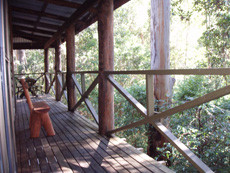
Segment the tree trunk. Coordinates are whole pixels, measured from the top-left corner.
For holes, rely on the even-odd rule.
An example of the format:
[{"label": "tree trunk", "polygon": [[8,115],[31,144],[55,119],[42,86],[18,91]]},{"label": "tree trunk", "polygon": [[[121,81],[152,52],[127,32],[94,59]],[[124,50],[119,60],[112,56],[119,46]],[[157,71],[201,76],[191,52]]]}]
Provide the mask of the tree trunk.
[{"label": "tree trunk", "polygon": [[25,58],[25,51],[23,50],[16,50],[16,58],[19,63],[20,64],[15,67],[17,70],[16,74],[17,73],[21,74],[19,73],[25,73],[25,63],[26,59]]},{"label": "tree trunk", "polygon": [[[162,69],[169,69],[170,60],[169,57],[169,41],[170,9],[170,0],[151,0],[151,69],[155,70]],[[170,76],[162,75],[158,75],[160,76],[155,76],[154,83],[154,92],[155,100],[157,100],[157,111],[163,111],[166,107],[167,104],[170,100],[172,93],[172,88],[174,83]],[[160,156],[158,155],[161,154],[157,151],[157,147],[163,147],[163,144],[165,141],[162,135],[151,125],[149,125],[148,148],[147,153],[152,157]],[[168,127],[169,122],[165,121],[164,124]]]}]

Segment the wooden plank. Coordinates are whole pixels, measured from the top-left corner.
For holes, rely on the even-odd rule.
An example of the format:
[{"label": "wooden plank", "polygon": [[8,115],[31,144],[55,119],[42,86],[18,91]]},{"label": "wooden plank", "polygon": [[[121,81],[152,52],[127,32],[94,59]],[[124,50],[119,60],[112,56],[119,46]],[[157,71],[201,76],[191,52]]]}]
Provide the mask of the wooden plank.
[{"label": "wooden plank", "polygon": [[[31,27],[35,25],[36,21],[25,19],[23,19],[18,17],[14,17],[13,16],[12,21],[14,25],[16,23],[21,25],[24,24],[31,26]],[[60,26],[52,24],[40,22],[37,24],[37,27],[47,28],[48,29],[57,30],[59,27]]]},{"label": "wooden plank", "polygon": [[39,29],[35,28],[37,29],[31,27],[16,25],[18,24],[14,25],[13,24],[13,29],[16,30],[28,31],[35,32],[48,35],[53,35],[54,33],[54,32],[43,29]]},{"label": "wooden plank", "polygon": [[[88,134],[88,133],[82,131],[80,131],[84,129],[84,127],[82,128],[78,128],[80,127],[79,125],[75,126],[76,125],[71,124],[72,118],[69,119],[68,116],[67,117],[66,113],[62,113],[63,120],[59,119],[57,120],[61,121],[56,123],[59,124],[62,122],[66,122],[69,123],[64,126],[67,127],[72,127],[67,129],[71,130],[68,133],[70,133],[76,138],[79,140],[77,141],[83,141],[82,146],[84,146],[84,148],[87,144],[88,146],[89,147],[91,147],[107,161],[110,163],[109,161],[112,161],[108,158],[109,156],[109,154],[106,154],[107,147],[105,144],[104,146],[105,150],[104,151],[101,147],[101,145],[103,145],[99,140],[97,140],[99,145],[94,145],[92,140],[87,136],[86,137],[85,133]],[[122,167],[119,169],[123,171],[121,172],[125,172],[124,170],[125,168],[120,165],[117,166]],[[118,163],[116,160],[115,162],[116,158],[115,160],[111,162],[117,165]],[[85,142],[83,142],[88,140],[89,138],[89,140],[88,144]],[[57,109],[61,108],[58,105]],[[94,158],[94,153],[91,152],[93,156]],[[128,165],[128,162],[126,162],[124,163]],[[87,151],[88,151],[91,149],[89,148],[88,148]],[[83,139],[79,139],[79,135],[81,138]],[[110,165],[113,167],[114,167],[114,165]],[[67,119],[68,119],[70,120],[68,122]],[[73,132],[72,130],[73,128],[74,130]],[[78,148],[80,147],[78,144]],[[113,171],[109,171],[107,172],[111,172]],[[67,134],[67,133],[66,131],[65,134]],[[115,159],[111,157],[110,157],[110,158]],[[107,169],[109,169],[108,166]],[[83,124],[82,126],[84,126]],[[99,155],[98,157],[100,157]],[[118,158],[117,160],[119,160]],[[99,161],[98,159],[97,161]],[[106,156],[108,157],[105,157]]]},{"label": "wooden plank", "polygon": [[47,48],[48,49],[44,49],[44,66],[45,80],[45,93],[47,94],[49,91],[49,81],[50,83],[49,79],[48,79],[46,74],[49,72],[49,49]]},{"label": "wooden plank", "polygon": [[47,158],[47,161],[50,166],[52,172],[61,172],[61,168],[60,167],[56,161],[54,157],[55,155],[55,153],[53,153],[52,149],[48,142],[48,141],[44,135],[44,131],[42,129],[41,138],[41,142],[42,146]]},{"label": "wooden plank", "polygon": [[20,75],[18,76],[25,75],[32,75],[36,74],[43,75],[45,73],[21,73],[19,74],[18,73],[14,74],[15,76]]},{"label": "wooden plank", "polygon": [[[44,43],[42,42],[38,42],[34,43],[36,42],[30,43],[23,43],[19,42],[21,43],[13,43],[13,48],[14,50],[21,49],[43,49],[44,47]],[[53,48],[53,46],[50,46],[50,48]]]},{"label": "wooden plank", "polygon": [[230,68],[213,68],[211,69],[177,69],[159,70],[144,70],[126,71],[108,71],[108,70],[103,73],[108,74],[137,74],[160,75],[230,75]]},{"label": "wooden plank", "polygon": [[112,85],[127,99],[138,111],[142,116],[146,116],[147,115],[147,111],[145,107],[140,103],[130,94],[112,77],[109,74],[108,78]]},{"label": "wooden plank", "polygon": [[[95,151],[89,144],[85,142],[85,138],[83,138],[77,133],[71,133],[74,132],[72,128],[64,121],[59,120],[61,119],[55,119],[59,121],[57,123],[63,126],[65,126],[64,127],[66,131],[65,133],[71,134],[71,135],[73,138],[75,144],[78,143],[79,145],[77,146],[82,147],[89,153],[87,154],[89,156],[94,158],[95,162],[94,166],[96,166],[98,168],[98,166],[102,167],[100,168],[99,167],[100,171],[105,172],[105,171],[106,170],[106,172],[116,172],[113,167],[106,162],[106,158],[104,158],[99,155],[98,149],[97,147]],[[101,168],[104,168],[105,170],[102,169]]]},{"label": "wooden plank", "polygon": [[23,106],[28,109],[23,109],[25,110],[24,115],[24,121],[25,125],[24,127],[26,131],[26,139],[25,139],[27,144],[26,144],[28,148],[28,152],[30,157],[30,160],[31,168],[36,168],[36,166],[40,167],[39,172],[50,172],[50,168],[48,163],[46,161],[46,156],[41,145],[40,139],[39,138],[35,139],[30,139],[29,122],[30,112],[27,105],[25,101],[24,102]]},{"label": "wooden plank", "polygon": [[98,75],[89,87],[86,92],[82,94],[82,96],[78,102],[74,105],[73,110],[76,110],[77,107],[81,105],[80,104],[84,101],[84,99],[88,97],[88,96],[96,86],[98,83],[99,78]]},{"label": "wooden plank", "polygon": [[174,136],[162,123],[158,122],[151,122],[152,125],[168,140],[173,146],[177,148],[177,149],[192,165],[197,168],[199,172],[208,173],[213,173],[213,171],[205,164],[188,148],[181,142],[180,143],[179,139]]},{"label": "wooden plank", "polygon": [[[109,149],[107,145],[108,143],[108,141],[104,143],[103,144],[104,140],[102,140],[102,137],[101,137],[97,139],[93,136],[95,135],[92,136],[92,130],[85,130],[87,126],[84,125],[84,122],[79,119],[81,117],[77,116],[79,117],[74,116],[70,116],[66,115],[68,113],[64,113],[62,114],[63,116],[61,117],[65,117],[72,120],[66,121],[64,121],[68,123],[69,122],[68,126],[74,128],[79,134],[84,134],[88,136],[90,136],[86,139],[84,137],[84,141],[85,139],[87,141],[88,138],[90,141],[89,143],[93,143],[92,142],[91,140],[94,139],[100,144],[100,147],[104,146],[106,148],[102,148],[105,149],[108,153],[108,149],[110,154],[110,155],[114,157],[115,155],[115,153],[113,152],[111,153],[112,150]],[[150,159],[149,164],[146,164],[146,161],[143,160],[143,158],[138,157],[137,159],[136,154],[130,154],[134,151],[131,151],[126,154],[128,154],[140,163],[141,161],[139,160],[142,160],[142,164],[145,164],[142,166],[146,167],[150,170],[154,172],[163,172],[158,169],[153,165],[161,166],[161,165],[155,162],[154,164],[150,162],[154,161],[153,159]],[[124,148],[124,150],[123,147],[121,149],[125,152],[127,152],[128,148]],[[73,122],[72,118],[77,118],[76,121],[77,122]],[[113,158],[116,159],[119,161],[121,159],[119,155],[118,158]],[[170,170],[165,167],[166,172],[170,172]],[[94,134],[99,137],[94,130],[93,134]],[[60,107],[62,106],[58,106],[57,108],[62,109],[64,109]],[[131,170],[134,168],[132,167],[131,166],[129,170]],[[163,169],[164,171],[164,166],[162,166],[162,171]],[[110,147],[114,149],[114,146],[112,146]],[[126,165],[127,165],[127,163],[125,164],[124,162],[122,163]],[[78,124],[76,127],[76,123]],[[72,122],[72,126],[71,124]],[[140,154],[139,152],[138,154]],[[83,128],[80,128],[81,127]]]},{"label": "wooden plank", "polygon": [[24,8],[13,6],[12,5],[10,6],[11,10],[22,13],[27,14],[38,15],[43,17],[52,18],[50,19],[60,20],[64,21],[68,19],[67,18],[62,16],[57,15],[49,13],[38,11],[26,8]]},{"label": "wooden plank", "polygon": [[18,110],[19,116],[19,128],[20,132],[18,136],[15,136],[19,138],[20,142],[20,157],[19,161],[20,159],[21,172],[31,172],[31,169],[29,165],[29,155],[27,151],[26,140],[26,135],[24,125],[25,125],[24,120],[25,113],[24,113],[23,109],[24,107],[22,103],[19,103],[20,106],[18,108],[20,109]]},{"label": "wooden plank", "polygon": [[90,73],[98,74],[100,72],[98,71],[74,71],[73,74],[75,74],[79,73],[80,74],[85,73],[92,74]]},{"label": "wooden plank", "polygon": [[[55,95],[55,92],[53,87],[53,83],[55,82],[55,76],[50,84],[50,80],[49,80],[50,85],[49,85],[49,88],[48,88],[48,94],[51,88],[51,87]],[[48,79],[49,79],[49,78]]]},{"label": "wooden plank", "polygon": [[[85,93],[85,91],[83,92],[81,87],[77,80],[76,81],[75,74],[72,74],[72,77],[76,87],[80,94],[82,99],[83,99],[88,109],[92,115],[94,119],[97,124],[99,123],[98,115],[93,107],[91,103],[86,97],[89,97],[87,96],[83,98],[83,93]],[[89,89],[91,87],[90,85]]]},{"label": "wooden plank", "polygon": [[37,139],[33,139],[36,150],[36,153],[38,161],[39,167],[40,165],[41,172],[50,172],[51,170],[48,163],[46,161],[46,156],[44,150],[43,150],[41,142],[39,138],[35,138]]},{"label": "wooden plank", "polygon": [[[79,33],[89,26],[97,21],[98,21],[98,15],[95,15],[93,16],[85,22],[85,25],[78,25],[77,23],[76,27],[76,35],[77,34]],[[115,1],[114,2],[114,10],[115,10],[126,3],[130,1],[131,0],[117,0]],[[81,26],[79,27],[77,27],[77,26]],[[89,10],[90,12],[90,9]]]},{"label": "wooden plank", "polygon": [[[33,28],[37,28],[37,27],[40,22],[42,16],[40,15],[45,12],[48,5],[48,3],[46,2],[44,2],[41,8],[41,14],[37,16],[36,22],[34,24]],[[32,34],[33,34],[33,33],[32,32]]]},{"label": "wooden plank", "polygon": [[76,79],[75,74],[72,74],[72,78],[77,89],[81,96],[82,96],[83,92],[82,94],[82,89],[80,85]]},{"label": "wooden plank", "polygon": [[147,102],[146,100],[147,104],[147,116],[149,116],[154,115],[155,111],[154,112],[155,105],[154,96],[155,98],[154,93],[154,79],[153,75],[146,75],[146,96]]},{"label": "wooden plank", "polygon": [[[73,116],[67,115],[72,113],[66,112],[61,111],[63,112],[59,115],[63,118],[67,118],[65,121],[67,122],[71,122],[74,120],[71,118],[69,118],[69,116],[71,117]],[[128,162],[123,163],[123,164],[128,166],[123,167],[122,168],[120,164],[119,168],[120,166],[121,168],[120,167],[121,172],[126,172],[125,169],[129,167],[129,166]],[[63,110],[63,107],[61,103],[60,102],[57,106],[57,104],[53,105],[56,107],[55,110],[61,109],[58,111]],[[104,146],[104,151],[108,152],[108,149],[106,145],[103,145],[103,143],[100,143],[100,140],[97,140],[97,143],[100,144],[99,147]],[[69,124],[68,126],[69,126],[75,129],[76,130],[75,128],[80,127],[80,125],[74,125]],[[84,128],[78,128],[79,130],[83,130],[86,126],[86,124],[85,123],[81,123],[81,126]],[[77,131],[82,134],[86,134],[89,135],[89,133],[85,131]],[[118,160],[122,160],[122,158],[121,158],[117,155],[118,158],[115,158],[116,162]],[[84,138],[83,136],[84,140],[86,140],[89,138]],[[58,120],[63,121],[65,120],[58,119]],[[75,131],[72,131],[72,133],[75,133]],[[116,154],[112,153],[113,156]],[[111,153],[107,153],[110,155],[111,155]],[[91,144],[92,142],[93,141],[89,142]],[[67,121],[67,119],[68,119],[70,120]],[[64,108],[65,110],[67,109],[65,108]],[[100,151],[99,154],[101,153]],[[78,122],[76,123],[78,124]],[[58,122],[57,124],[59,124]],[[132,166],[131,168],[133,168]]]},{"label": "wooden plank", "polygon": [[[55,158],[57,158],[56,166],[58,166],[57,163],[61,165],[62,171],[69,171],[78,169],[78,166],[82,168],[84,172],[101,172],[100,163],[105,168],[106,172],[116,172],[114,171],[123,172],[166,172],[158,168],[155,164],[150,162],[152,161],[147,161],[137,156],[137,154],[132,151],[128,151],[129,146],[124,146],[119,143],[110,139],[109,141],[103,137],[98,135],[95,131],[91,129],[92,125],[87,126],[88,122],[81,117],[75,117],[76,113],[66,112],[67,108],[63,104],[59,102],[55,102],[49,95],[40,97],[44,100],[49,104],[51,108],[50,112],[50,116],[53,121],[53,124],[57,135],[53,137],[46,138],[42,132],[41,135],[41,141],[40,138],[36,145],[45,155],[46,156],[38,156],[43,159],[44,157],[48,159],[47,163],[52,171],[56,169],[53,165],[53,169],[49,160],[50,156],[47,154],[46,149],[50,152],[50,155],[54,154]],[[93,170],[90,171],[90,166],[94,167]],[[40,100],[39,98],[35,98],[35,101]],[[26,120],[28,124],[28,115]],[[65,167],[64,164],[68,164]],[[100,165],[95,167],[95,165]],[[103,159],[101,163],[102,157]],[[23,105],[27,106],[26,104]]]},{"label": "wooden plank", "polygon": [[85,83],[85,73],[81,73],[81,84],[82,92],[83,94],[86,90]]},{"label": "wooden plank", "polygon": [[39,35],[31,34],[21,31],[13,30],[13,36],[16,37],[21,37],[29,40],[36,41],[40,42],[48,40],[50,37],[41,36]]},{"label": "wooden plank", "polygon": [[61,44],[61,41],[59,39],[56,41],[55,52],[55,82],[56,80],[55,85],[55,95],[56,101],[60,101],[61,99],[61,88],[62,88],[59,82],[58,81],[58,74],[61,70],[61,46],[60,48]]},{"label": "wooden plank", "polygon": [[[76,94],[73,80],[71,76],[73,71],[75,71],[75,34],[74,27],[73,25],[67,29],[66,32],[66,42],[67,60],[66,67],[67,71],[66,78],[68,103],[68,109],[69,111],[73,111],[74,110],[73,108],[76,103]],[[56,37],[55,39],[57,39]]]},{"label": "wooden plank", "polygon": [[79,3],[74,2],[59,0],[38,0],[40,1],[47,2],[51,4],[54,4],[58,6],[62,6],[72,8],[78,8],[82,5]]},{"label": "wooden plank", "polygon": [[86,98],[85,97],[84,101],[88,109],[92,115],[96,123],[99,124],[98,114],[97,114],[90,101]]},{"label": "wooden plank", "polygon": [[165,166],[161,164],[160,164],[155,160],[146,154],[136,149],[136,148],[125,142],[121,138],[114,136],[109,140],[114,144],[116,144],[122,146],[121,149],[129,154],[130,154],[131,157],[133,157],[141,163],[144,163],[144,166],[148,167],[148,168],[154,172],[159,172],[161,169],[160,173],[161,172],[171,173],[174,172]]},{"label": "wooden plank", "polygon": [[108,132],[109,134],[116,133],[116,132],[132,128],[139,126],[144,124],[153,122],[161,118],[164,118],[172,115],[176,113],[181,112],[185,110],[189,109],[202,104],[219,98],[228,94],[230,94],[230,86],[227,86],[212,92],[204,95],[204,96],[197,98],[191,101],[187,102],[183,104],[167,110],[158,114],[153,115],[149,117],[144,118],[144,119],[128,125],[112,130]]},{"label": "wooden plank", "polygon": [[[86,11],[93,7],[93,5],[98,1],[92,0],[86,0],[81,6],[81,8],[77,9],[76,12],[73,13],[69,18],[58,30],[53,36],[52,38],[47,41],[44,47],[44,48],[48,48],[56,39],[60,38],[60,37],[65,30],[68,30],[69,27],[74,27],[75,24],[79,19],[81,17],[86,13]],[[75,35],[75,30],[74,33],[73,35]]]},{"label": "wooden plank", "polygon": [[[85,149],[73,136],[67,128],[62,126],[62,122],[64,122],[59,118],[58,120],[56,116],[52,116],[52,119],[54,123],[54,125],[56,129],[58,128],[62,133],[63,134],[62,139],[65,139],[65,145],[68,141],[68,148],[69,146],[73,147],[74,145],[74,149],[78,152],[78,156],[76,157],[79,157],[79,155],[82,155],[81,159],[85,160],[88,162],[89,168],[86,170],[90,172],[99,171],[104,172],[104,170],[100,167],[99,166],[96,162],[93,157],[89,155],[88,150]],[[94,171],[92,170],[93,168],[94,170]],[[52,110],[51,111],[52,113]],[[84,156],[84,159],[83,158]]]},{"label": "wooden plank", "polygon": [[58,76],[58,81],[62,89],[60,93],[60,100],[62,96],[64,93],[66,100],[68,100],[67,97],[66,86],[66,81],[63,86],[62,84],[62,79],[59,73]]}]

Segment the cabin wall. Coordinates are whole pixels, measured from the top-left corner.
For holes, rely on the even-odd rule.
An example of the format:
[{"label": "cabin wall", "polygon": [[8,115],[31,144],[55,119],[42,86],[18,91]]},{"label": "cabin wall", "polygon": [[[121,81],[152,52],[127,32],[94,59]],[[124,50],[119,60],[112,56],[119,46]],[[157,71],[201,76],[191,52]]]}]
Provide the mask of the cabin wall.
[{"label": "cabin wall", "polygon": [[13,85],[13,78],[11,68],[12,55],[11,52],[10,31],[8,15],[8,7],[7,0],[0,0],[0,79],[1,77],[0,84],[0,173],[11,172],[16,172],[16,168],[15,145],[15,141],[14,122],[14,118],[15,112],[14,108],[15,106],[14,102]]}]

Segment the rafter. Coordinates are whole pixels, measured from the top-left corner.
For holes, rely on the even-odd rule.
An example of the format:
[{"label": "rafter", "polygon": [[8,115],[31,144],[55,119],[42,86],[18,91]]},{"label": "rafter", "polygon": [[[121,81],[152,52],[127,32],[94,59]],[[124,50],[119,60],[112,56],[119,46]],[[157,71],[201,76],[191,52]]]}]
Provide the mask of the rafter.
[{"label": "rafter", "polygon": [[55,33],[51,39],[47,41],[46,45],[45,43],[45,48],[48,48],[50,44],[51,44],[58,38],[60,38],[61,34],[68,28],[72,25],[75,25],[78,20],[79,22],[79,18],[83,16],[86,12],[87,11],[91,8],[93,8],[93,5],[97,3],[97,1],[93,0],[88,0],[81,6],[82,7],[75,11],[70,18],[59,28],[57,33]]},{"label": "rafter", "polygon": [[[36,21],[25,19],[20,18],[16,17],[13,17],[12,21],[14,25],[14,22],[21,24],[25,24],[30,26],[33,27],[35,25]],[[59,26],[57,25],[50,24],[41,22],[36,25],[39,27],[48,28],[50,29],[57,30]]]},{"label": "rafter", "polygon": [[38,35],[34,35],[33,33],[33,35],[25,32],[14,30],[13,31],[14,37],[20,37],[28,39],[34,41],[44,41],[49,39],[51,37],[46,37]]},{"label": "rafter", "polygon": [[26,14],[38,15],[43,17],[52,18],[50,19],[60,20],[64,21],[68,19],[65,17],[56,15],[49,13],[38,11],[33,10],[24,8],[17,7],[15,6],[11,6],[11,9],[14,11]]},{"label": "rafter", "polygon": [[[86,0],[82,5],[69,19],[69,20],[60,27],[57,33],[55,33],[51,39],[47,41],[44,48],[48,48],[50,44],[51,44],[58,38],[59,38],[62,33],[71,25],[76,25],[79,20],[80,17],[87,11],[92,11],[92,9],[94,14],[95,14],[96,11],[95,10],[94,4],[98,3],[97,2],[96,0]],[[75,29],[76,33],[78,33],[85,29],[87,27],[92,24],[98,20],[97,15],[94,15],[92,17],[88,18],[88,21],[84,21],[85,23],[85,25],[83,25]],[[131,0],[122,0],[120,1],[115,1],[114,4],[114,10],[118,8],[129,1]],[[47,0],[50,1],[54,1],[52,0]]]},{"label": "rafter", "polygon": [[[41,14],[39,15],[38,15],[37,19],[34,25],[35,30],[36,29],[40,22],[40,20],[42,16]],[[46,3],[45,1],[42,7],[41,12],[42,13],[44,13],[48,5],[47,1]]]},{"label": "rafter", "polygon": [[13,29],[15,30],[24,31],[28,31],[35,32],[48,35],[52,35],[55,33],[53,32],[41,29],[35,29],[31,27],[22,26],[18,25],[13,25]]},{"label": "rafter", "polygon": [[38,0],[41,1],[53,4],[60,6],[63,6],[73,8],[78,8],[82,5],[80,3],[76,3],[67,1],[59,0]]},{"label": "rafter", "polygon": [[[76,30],[75,28],[76,34],[77,34],[89,26],[94,23],[98,20],[97,13],[97,12],[96,8],[91,8],[93,9],[89,9],[89,12],[91,12],[95,14],[96,15],[94,15],[86,21],[85,20],[85,24],[83,25],[78,26],[78,23],[76,26]],[[131,0],[121,0],[119,1],[115,0],[114,5],[114,10],[115,10],[124,4],[130,1]]]},{"label": "rafter", "polygon": [[[34,43],[13,43],[13,49],[43,49],[44,47],[44,42],[38,42]],[[53,47],[52,45],[51,47]]]}]

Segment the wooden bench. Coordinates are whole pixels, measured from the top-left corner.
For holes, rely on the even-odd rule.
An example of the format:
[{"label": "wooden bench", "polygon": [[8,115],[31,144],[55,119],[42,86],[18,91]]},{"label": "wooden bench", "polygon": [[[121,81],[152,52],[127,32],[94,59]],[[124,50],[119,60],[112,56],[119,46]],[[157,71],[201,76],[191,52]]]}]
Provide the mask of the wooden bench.
[{"label": "wooden bench", "polygon": [[32,101],[31,101],[28,89],[28,85],[25,80],[26,79],[20,79],[21,84],[24,91],[25,96],[27,100],[28,105],[30,110],[30,122],[29,120],[30,136],[31,138],[35,138],[39,137],[41,128],[41,126],[43,126],[47,134],[47,136],[54,136],[55,134],[52,123],[49,116],[49,112],[50,108],[47,104],[46,102],[36,102],[32,103]]}]

